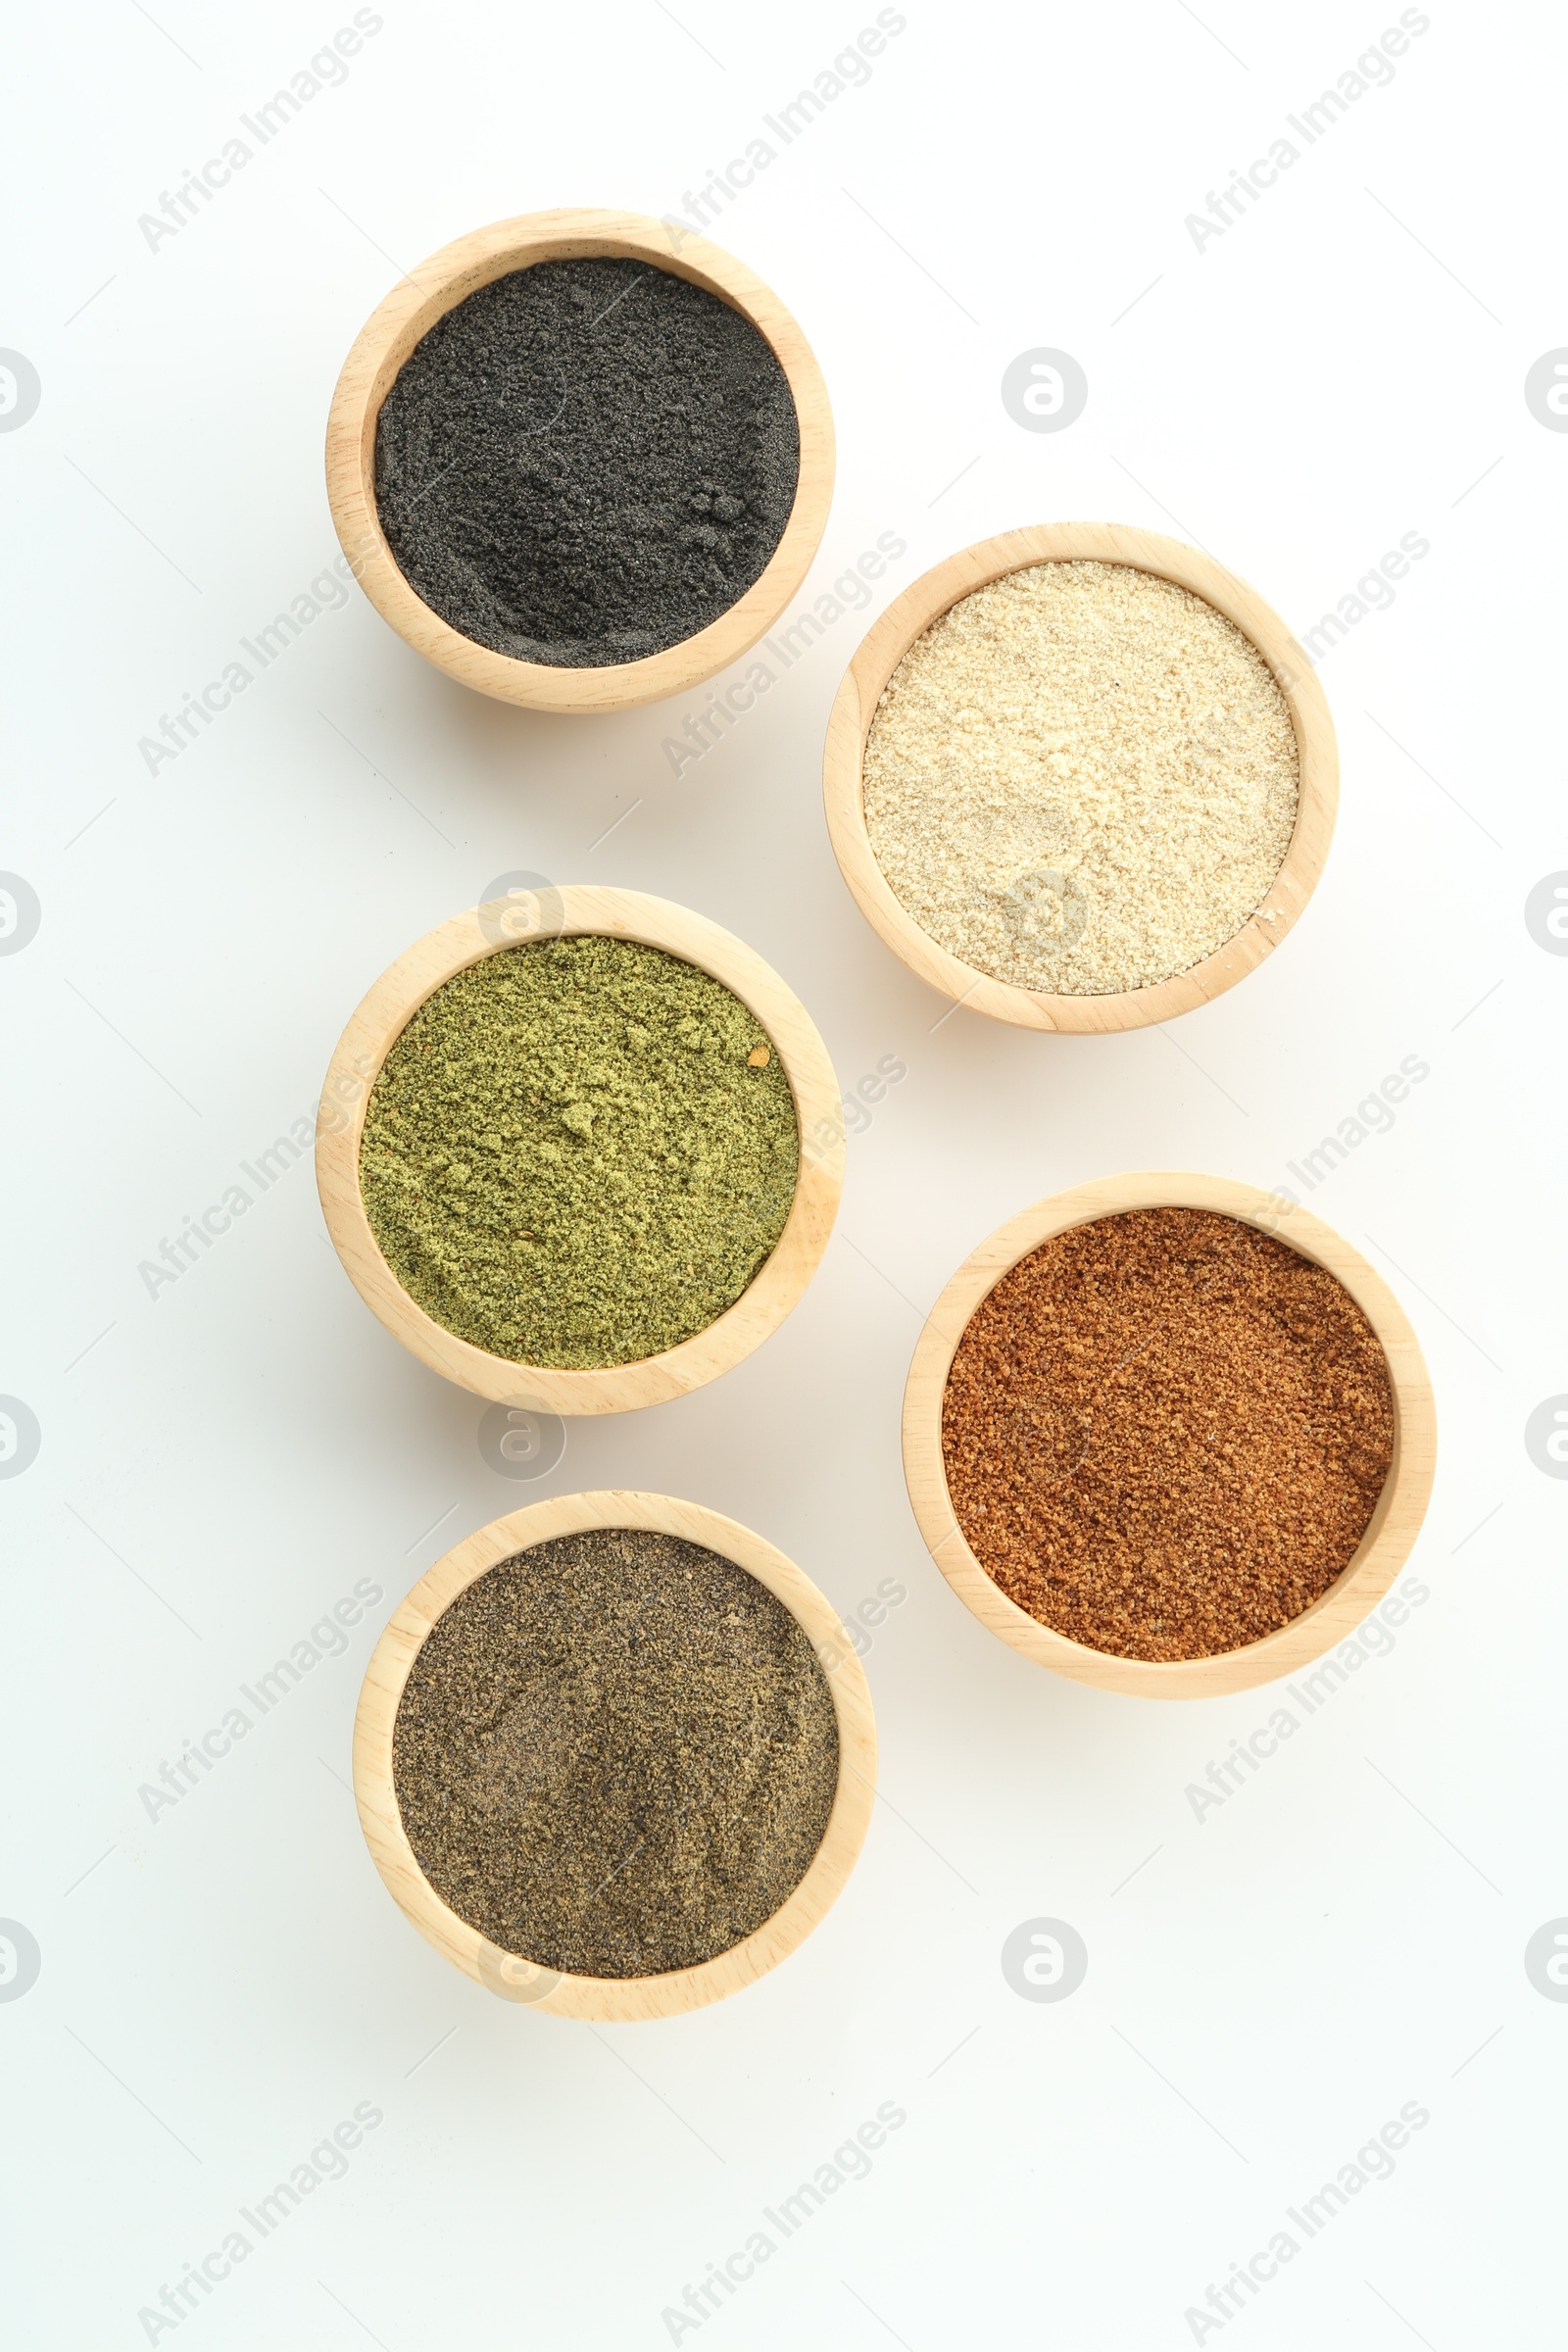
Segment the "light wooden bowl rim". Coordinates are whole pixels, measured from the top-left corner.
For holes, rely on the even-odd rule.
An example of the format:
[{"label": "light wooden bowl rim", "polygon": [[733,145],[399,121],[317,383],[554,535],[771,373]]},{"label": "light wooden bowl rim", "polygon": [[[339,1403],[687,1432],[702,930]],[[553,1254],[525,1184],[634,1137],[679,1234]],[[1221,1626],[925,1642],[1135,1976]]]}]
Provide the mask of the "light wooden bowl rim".
[{"label": "light wooden bowl rim", "polygon": [[[354,1785],[362,1828],[381,1879],[414,1925],[451,1962],[494,1992],[552,2014],[606,2024],[674,2016],[728,1996],[773,1969],[806,1939],[843,1890],[865,1837],[875,1793],[876,1737],[869,1689],[851,1637],[830,1602],[797,1565],[755,1531],[702,1505],[656,1494],[599,1490],[544,1500],[498,1519],[461,1542],[418,1581],[388,1621],[369,1659],[360,1696],[354,1735]],[[648,1528],[708,1547],[752,1574],[786,1605],[811,1640],[833,1699],[841,1744],[838,1787],[822,1840],[806,1874],[779,1909],[753,1934],[717,1957],[694,1967],[639,1979],[603,1979],[545,1970],[503,1950],[447,1906],[420,1870],[405,1831],[394,1788],[393,1740],[397,1708],[417,1650],[441,1614],[467,1586],[500,1562],[550,1539],[592,1528]]]},{"label": "light wooden bowl rim", "polygon": [[[450,242],[404,276],[371,314],[344,363],[332,399],[326,437],[326,485],[334,527],[359,583],[387,622],[419,653],[461,683],[513,704],[560,713],[628,709],[692,689],[735,662],[775,624],[804,581],[822,536],[831,500],[835,458],[831,412],[821,372],[800,326],[772,290],[735,257],[702,237],[651,217],[612,210],[564,208],[496,221]],[[491,650],[454,628],[424,603],[398,566],[381,526],[374,491],[375,429],[382,402],[408,355],[445,313],[496,277],[544,261],[603,257],[637,259],[711,293],[750,320],[771,348],[788,380],[798,418],[801,460],[795,498],[783,535],[760,575],[736,603],[701,631],[657,654],[620,664],[574,668],[526,662]]]},{"label": "light wooden bowl rim", "polygon": [[[1414,1545],[1427,1507],[1435,1471],[1436,1424],[1432,1387],[1417,1340],[1392,1290],[1351,1245],[1304,1207],[1247,1184],[1193,1172],[1136,1172],[1088,1182],[1030,1205],[999,1228],[962,1262],[935,1303],[916,1345],[904,1397],[903,1442],[906,1482],[920,1533],[945,1578],[983,1625],[1020,1653],[1057,1673],[1102,1689],[1158,1698],[1204,1698],[1251,1689],[1300,1671],[1348,1637],[1384,1595]],[[1182,1206],[1214,1211],[1253,1226],[1335,1274],[1367,1316],[1386,1355],[1396,1410],[1392,1465],[1361,1544],[1332,1586],[1298,1618],[1258,1642],[1214,1657],[1167,1663],[1135,1660],[1089,1648],[1044,1626],[1000,1591],[972,1551],[954,1513],[945,1473],[940,1423],[949,1372],[959,1340],[982,1300],[1012,1266],[1051,1237],[1073,1227],[1137,1208]]]},{"label": "light wooden bowl rim", "polygon": [[[975,1011],[1027,1028],[1063,1033],[1109,1033],[1159,1023],[1213,1000],[1257,966],[1288,932],[1316,887],[1328,855],[1338,804],[1338,753],[1327,701],[1309,660],[1283,620],[1250,586],[1202,552],[1161,535],[1114,523],[1082,521],[1022,528],[984,540],[950,556],[912,583],[872,625],[850,662],[831,709],[824,757],[824,796],[830,840],[842,873],[862,914],[890,949],[933,989]],[[863,813],[863,754],[879,697],[905,655],[925,629],[963,597],[1012,571],[1049,562],[1086,561],[1132,566],[1171,581],[1201,597],[1240,628],[1265,660],[1289,706],[1298,751],[1299,796],[1296,823],[1283,864],[1264,900],[1232,940],[1186,971],[1145,988],[1097,996],[1048,995],[998,980],[960,961],[918,925],[888,883],[871,847]]]},{"label": "light wooden bowl rim", "polygon": [[494,935],[504,903],[496,901],[487,932],[478,907],[454,917],[414,944],[376,981],[346,1024],[324,1082],[316,1151],[318,1184],[328,1234],[355,1287],[385,1327],[425,1365],[482,1396],[535,1411],[569,1416],[629,1410],[665,1401],[705,1384],[743,1359],[775,1330],[805,1292],[827,1246],[842,1191],[846,1144],[836,1078],[825,1046],[805,1007],[781,977],[750,947],[705,916],[658,897],[606,886],[562,886],[550,894],[560,905],[547,936],[607,935],[654,946],[711,974],[751,1008],[774,1045],[791,1088],[800,1139],[795,1197],[778,1241],[740,1298],[704,1330],[660,1355],[588,1371],[538,1366],[491,1355],[435,1322],[405,1290],[374,1239],[360,1188],[359,1156],[369,1094],[388,1051],[419,1006],[455,973],[524,941]]}]

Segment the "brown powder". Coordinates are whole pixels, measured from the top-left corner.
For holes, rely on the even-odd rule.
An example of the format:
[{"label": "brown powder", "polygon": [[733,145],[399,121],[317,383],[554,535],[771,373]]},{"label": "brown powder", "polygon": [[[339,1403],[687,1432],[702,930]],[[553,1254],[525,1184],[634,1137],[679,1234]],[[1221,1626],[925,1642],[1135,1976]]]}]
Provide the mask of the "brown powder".
[{"label": "brown powder", "polygon": [[692,1966],[731,1948],[774,1914],[806,1874],[823,1837],[837,1789],[840,1750],[832,1693],[807,1633],[785,1604],[746,1570],[708,1549],[652,1530],[586,1530],[538,1544],[477,1578],[456,1597],[419,1647],[400,1700],[394,1731],[394,1780],[402,1820],[419,1867],[446,1904],[498,1944],[544,1967],[604,1978],[641,1977]]},{"label": "brown powder", "polygon": [[1044,1624],[1088,1647],[1155,1663],[1214,1655],[1253,1642],[1301,1614],[1348,1565],[1365,1532],[1392,1461],[1395,1414],[1386,1358],[1367,1319],[1335,1275],[1243,1222],[1210,1212],[1164,1206],[1098,1220],[1055,1236],[1004,1274],[976,1310],[956,1350],[943,1406],[943,1450],[952,1504],[969,1547],[1004,1593]]}]

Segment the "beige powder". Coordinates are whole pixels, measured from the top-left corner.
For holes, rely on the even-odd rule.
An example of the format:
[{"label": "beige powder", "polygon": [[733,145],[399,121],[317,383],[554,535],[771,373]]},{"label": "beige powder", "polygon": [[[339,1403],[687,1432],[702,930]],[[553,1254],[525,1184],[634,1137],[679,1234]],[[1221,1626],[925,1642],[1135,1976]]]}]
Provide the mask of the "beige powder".
[{"label": "beige powder", "polygon": [[1011,573],[964,598],[922,633],[892,674],[874,714],[864,757],[864,820],[877,862],[911,918],[958,959],[997,979],[1050,994],[1098,995],[1144,987],[1185,970],[1232,939],[1269,892],[1290,845],[1299,793],[1297,744],[1287,703],[1262,657],[1235,625],[1199,596],[1134,566],[1054,561]]}]

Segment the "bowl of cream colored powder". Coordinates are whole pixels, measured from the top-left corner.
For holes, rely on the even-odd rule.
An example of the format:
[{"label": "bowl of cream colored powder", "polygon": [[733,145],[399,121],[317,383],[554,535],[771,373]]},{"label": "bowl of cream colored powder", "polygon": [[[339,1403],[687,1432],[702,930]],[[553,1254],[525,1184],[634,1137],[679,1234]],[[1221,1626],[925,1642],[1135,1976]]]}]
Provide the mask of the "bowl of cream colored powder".
[{"label": "bowl of cream colored powder", "polygon": [[1102,523],[1016,530],[956,554],[916,581],[873,626],[844,676],[829,724],[825,800],[835,855],[860,909],[892,950],[945,996],[994,1017],[1045,1030],[1102,1032],[1160,1022],[1214,998],[1267,956],[1304,906],[1326,859],[1338,794],[1333,724],[1312,665],[1283,622],[1249,587],[1200,552],[1152,534]]}]

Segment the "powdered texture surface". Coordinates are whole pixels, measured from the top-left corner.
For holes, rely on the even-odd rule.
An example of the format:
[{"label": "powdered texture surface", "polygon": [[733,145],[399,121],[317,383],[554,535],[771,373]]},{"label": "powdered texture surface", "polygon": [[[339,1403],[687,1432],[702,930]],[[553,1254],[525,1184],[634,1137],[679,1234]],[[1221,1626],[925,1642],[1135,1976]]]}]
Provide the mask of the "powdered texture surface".
[{"label": "powdered texture surface", "polygon": [[1157,1663],[1220,1654],[1258,1640],[1301,1615],[1350,1561],[1369,1524],[1392,1462],[1396,1419],[1387,1360],[1366,1316],[1335,1275],[1239,1219],[1167,1206],[1097,1220],[1054,1237],[1006,1272],[973,1314],[954,1357],[943,1406],[943,1450],[952,1503],[971,1550],[1005,1594],[1044,1624],[1089,1647]]},{"label": "powdered texture surface", "polygon": [[375,1239],[404,1287],[435,1321],[492,1355],[577,1370],[645,1359],[704,1330],[741,1297],[779,1238],[793,1202],[798,1164],[798,1131],[788,1076],[754,1013],[713,976],[661,951],[609,936],[585,935],[503,950],[454,975],[420,1007],[388,1052],[368,1102],[360,1158],[361,1192]]},{"label": "powdered texture surface", "polygon": [[837,1718],[824,1674],[803,1627],[766,1587],[725,1557],[659,1532],[609,1529],[566,1536],[531,1548],[473,1582],[442,1616],[417,1653],[400,1703],[394,1733],[394,1782],[405,1828],[423,1872],[449,1906],[504,1948],[560,1971],[624,1979],[694,1966],[730,1948],[771,1917],[807,1873],[827,1826],[840,1773]]},{"label": "powdered texture surface", "polygon": [[1239,629],[1200,596],[1132,566],[1074,561],[1029,566],[964,597],[921,635],[892,674],[871,724],[864,759],[864,814],[872,850],[891,887],[918,925],[960,960],[996,979],[1050,994],[1098,995],[1144,987],[1187,969],[1232,939],[1268,894],[1291,843],[1298,798],[1298,747],[1287,702],[1262,657]]},{"label": "powdered texture surface", "polygon": [[760,577],[788,523],[799,472],[799,426],[787,378],[771,348],[748,319],[715,296],[668,272],[628,259],[545,262],[493,280],[445,314],[409,356],[385,398],[376,426],[375,490],[381,523],[400,568],[425,603],[459,632],[498,652],[545,665],[591,666],[624,663],[668,648],[712,623]]}]

